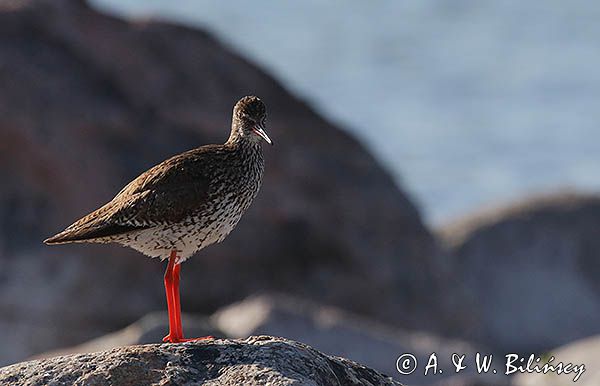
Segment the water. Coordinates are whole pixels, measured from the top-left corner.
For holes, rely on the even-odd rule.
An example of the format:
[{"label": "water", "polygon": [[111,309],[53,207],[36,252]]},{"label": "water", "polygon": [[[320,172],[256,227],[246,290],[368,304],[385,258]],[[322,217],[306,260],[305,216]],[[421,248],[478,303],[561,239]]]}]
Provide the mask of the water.
[{"label": "water", "polygon": [[566,187],[588,190],[600,190],[598,168],[600,156],[600,3],[588,1],[477,1],[391,0],[365,1],[353,0],[288,2],[259,0],[250,2],[183,0],[172,2],[152,0],[94,0],[99,7],[130,16],[154,15],[206,28],[268,70],[322,113],[359,137],[386,166],[420,206],[428,223],[439,224],[485,205],[503,202],[531,193],[547,192]]}]

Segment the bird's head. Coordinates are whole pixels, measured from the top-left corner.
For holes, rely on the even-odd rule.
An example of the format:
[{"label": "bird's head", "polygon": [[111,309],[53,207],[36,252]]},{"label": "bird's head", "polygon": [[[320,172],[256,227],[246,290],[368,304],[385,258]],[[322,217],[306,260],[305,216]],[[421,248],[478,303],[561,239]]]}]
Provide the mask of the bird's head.
[{"label": "bird's head", "polygon": [[258,143],[261,139],[272,145],[273,143],[265,132],[266,124],[266,108],[263,102],[257,96],[247,96],[240,99],[233,108],[232,129],[231,136]]}]

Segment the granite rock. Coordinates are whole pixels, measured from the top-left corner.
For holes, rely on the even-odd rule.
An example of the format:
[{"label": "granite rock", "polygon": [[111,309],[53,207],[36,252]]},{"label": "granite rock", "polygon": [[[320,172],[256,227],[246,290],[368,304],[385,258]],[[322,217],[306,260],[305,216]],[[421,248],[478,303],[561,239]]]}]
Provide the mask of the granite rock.
[{"label": "granite rock", "polygon": [[79,385],[95,386],[110,385],[201,385],[237,386],[241,385],[300,386],[365,386],[401,385],[392,379],[364,366],[342,358],[327,356],[308,346],[293,341],[265,336],[259,336],[241,340],[216,340],[177,344],[130,346],[97,353],[72,355],[20,363],[0,369],[0,385],[12,386]]},{"label": "granite rock", "polygon": [[[434,382],[453,377],[452,354],[466,355],[465,363],[472,363],[476,352],[489,353],[488,350],[457,339],[446,339],[427,332],[404,330],[370,320],[334,307],[321,305],[308,300],[289,295],[272,293],[252,296],[240,302],[221,308],[209,318],[184,315],[184,325],[187,336],[213,335],[218,337],[241,338],[253,335],[273,335],[305,343],[324,353],[347,358],[389,375],[396,380],[409,385],[429,385]],[[167,329],[166,313],[154,313],[124,329],[79,345],[45,353],[35,358],[100,351],[129,345],[160,342]],[[403,354],[413,354],[419,365],[412,374],[404,375],[397,371],[397,359]],[[508,377],[477,374],[473,365],[461,372],[461,380],[496,381],[506,381]],[[428,375],[424,375],[424,369],[432,353],[435,353],[441,373],[430,370]]]}]

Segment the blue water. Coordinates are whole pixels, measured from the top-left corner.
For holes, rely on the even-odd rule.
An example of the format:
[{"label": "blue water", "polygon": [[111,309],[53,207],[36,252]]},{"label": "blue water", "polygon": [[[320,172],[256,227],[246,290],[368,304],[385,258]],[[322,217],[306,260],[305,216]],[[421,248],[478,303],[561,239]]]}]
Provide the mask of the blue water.
[{"label": "blue water", "polygon": [[139,17],[153,15],[206,28],[268,70],[322,113],[360,137],[420,205],[428,223],[439,224],[484,206],[508,201],[527,194],[551,191],[567,187],[596,191],[600,189],[598,170],[600,158],[600,2],[552,0],[540,1],[479,1],[389,0],[367,1],[354,0],[320,1],[220,1],[94,0],[98,6],[120,14]]}]

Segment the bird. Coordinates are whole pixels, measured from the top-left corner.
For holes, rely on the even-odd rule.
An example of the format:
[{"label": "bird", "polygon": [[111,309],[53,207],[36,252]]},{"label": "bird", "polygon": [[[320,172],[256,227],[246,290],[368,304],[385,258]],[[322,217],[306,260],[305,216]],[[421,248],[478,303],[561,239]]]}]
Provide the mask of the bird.
[{"label": "bird", "polygon": [[261,186],[264,169],[262,142],[273,144],[266,132],[266,106],[257,96],[245,96],[234,105],[230,134],[226,142],[220,145],[205,145],[174,156],[147,170],[129,183],[109,202],[78,220],[59,233],[43,241],[49,245],[73,243],[115,243],[132,248],[150,257],[158,257],[161,261],[168,260],[164,280],[169,320],[169,331],[162,341],[176,343],[213,338],[205,337],[189,339],[184,337],[181,319],[181,310],[179,288],[181,264],[201,249],[224,240],[237,224],[256,196]]}]

